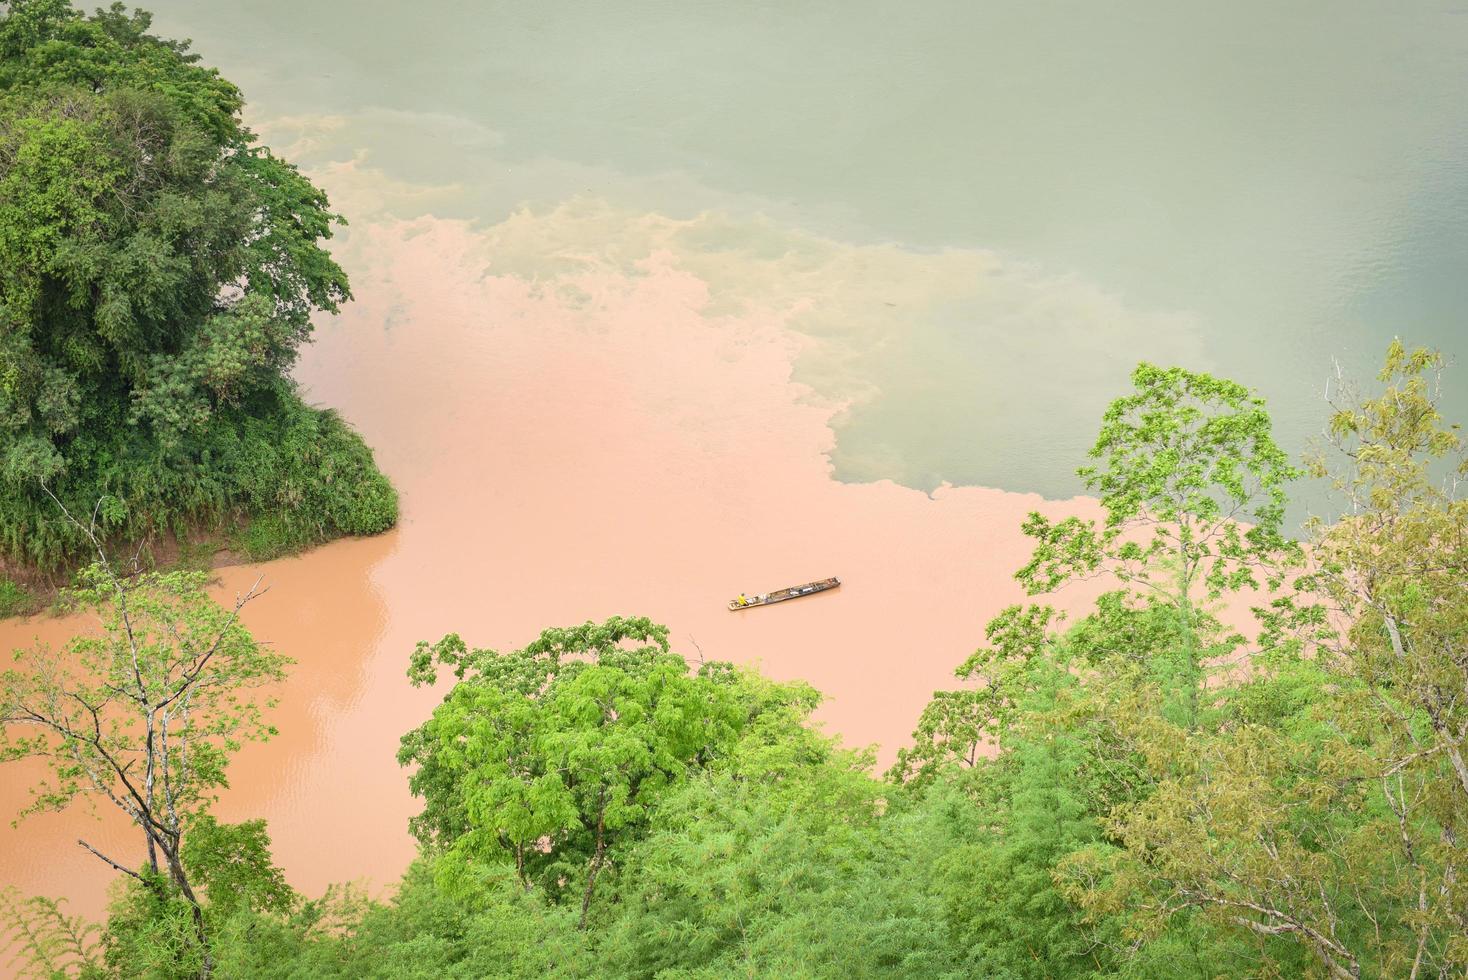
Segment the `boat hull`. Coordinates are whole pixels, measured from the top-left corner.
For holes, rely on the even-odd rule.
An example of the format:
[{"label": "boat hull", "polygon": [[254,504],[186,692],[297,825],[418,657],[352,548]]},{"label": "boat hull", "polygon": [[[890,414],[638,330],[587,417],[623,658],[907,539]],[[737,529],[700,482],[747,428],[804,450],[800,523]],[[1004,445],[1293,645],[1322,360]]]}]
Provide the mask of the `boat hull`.
[{"label": "boat hull", "polygon": [[830,578],[748,597],[742,602],[738,599],[729,601],[728,608],[732,611],[739,611],[777,603],[816,594],[838,588],[841,584],[838,578]]}]

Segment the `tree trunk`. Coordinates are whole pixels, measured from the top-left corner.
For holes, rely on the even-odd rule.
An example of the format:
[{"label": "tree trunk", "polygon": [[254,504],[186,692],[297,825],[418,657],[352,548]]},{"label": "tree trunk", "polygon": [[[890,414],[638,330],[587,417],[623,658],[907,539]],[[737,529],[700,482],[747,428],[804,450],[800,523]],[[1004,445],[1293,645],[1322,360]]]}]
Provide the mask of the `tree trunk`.
[{"label": "tree trunk", "polygon": [[1186,727],[1190,730],[1196,727],[1199,701],[1199,689],[1201,680],[1193,611],[1190,594],[1192,575],[1188,559],[1182,556],[1178,576],[1178,587],[1177,605],[1182,632],[1181,640],[1185,659],[1183,683],[1187,685],[1184,706]]},{"label": "tree trunk", "polygon": [[212,973],[212,961],[201,904],[187,879],[186,875],[179,858],[177,844],[171,847],[164,845],[163,850],[168,866],[171,878],[190,905],[196,936],[200,945],[202,960],[200,972],[201,980],[208,980]]},{"label": "tree trunk", "polygon": [[600,804],[596,834],[596,845],[589,869],[587,885],[584,893],[578,925],[578,930],[584,930],[596,878],[602,863],[605,847],[604,824],[605,802],[605,789],[600,796]]}]

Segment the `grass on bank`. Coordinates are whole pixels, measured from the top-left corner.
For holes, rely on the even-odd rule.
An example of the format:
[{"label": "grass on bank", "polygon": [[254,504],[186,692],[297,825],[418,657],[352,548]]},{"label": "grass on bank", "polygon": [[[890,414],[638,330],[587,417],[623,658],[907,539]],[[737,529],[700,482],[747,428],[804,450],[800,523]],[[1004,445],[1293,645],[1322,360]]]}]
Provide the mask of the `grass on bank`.
[{"label": "grass on bank", "polygon": [[[203,569],[215,566],[220,551],[245,561],[263,561],[296,553],[341,537],[375,535],[396,525],[398,494],[376,465],[370,447],[336,412],[307,406],[288,384],[272,392],[220,415],[182,451],[163,454],[135,427],[115,427],[76,440],[66,478],[55,490],[72,514],[85,521],[93,513],[112,553],[131,555],[146,541],[141,557],[149,567]],[[0,580],[0,617],[35,611],[91,550],[85,536],[47,495],[32,488],[0,486],[0,552],[10,569]]]},{"label": "grass on bank", "polygon": [[0,618],[6,618],[30,612],[35,608],[37,597],[30,591],[18,583],[8,578],[0,578]]}]

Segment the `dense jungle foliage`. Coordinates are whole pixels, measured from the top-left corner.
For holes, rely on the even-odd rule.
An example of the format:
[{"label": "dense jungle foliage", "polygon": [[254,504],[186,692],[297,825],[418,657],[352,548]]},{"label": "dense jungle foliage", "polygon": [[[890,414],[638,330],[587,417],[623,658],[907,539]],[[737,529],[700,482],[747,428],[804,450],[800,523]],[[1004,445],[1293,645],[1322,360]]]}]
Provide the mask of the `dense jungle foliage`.
[{"label": "dense jungle foliage", "polygon": [[[1468,799],[1468,504],[1452,492],[1468,469],[1464,440],[1436,411],[1437,354],[1393,345],[1375,393],[1345,393],[1328,421],[1329,443],[1305,467],[1336,485],[1342,516],[1310,523],[1303,548],[1282,527],[1287,485],[1300,474],[1274,444],[1263,404],[1240,385],[1179,369],[1137,368],[1134,391],[1111,405],[1084,475],[1106,510],[1103,522],[1028,520],[1035,556],[1016,576],[1033,596],[1099,573],[1116,586],[1072,622],[1044,603],[1010,607],[988,624],[987,640],[921,714],[912,742],[887,774],[808,724],[818,692],[725,664],[691,664],[670,650],[667,629],[640,618],[552,630],[512,653],[471,648],[456,635],[418,647],[408,666],[413,684],[449,683],[433,716],[404,736],[399,757],[424,808],[412,824],[421,855],[386,901],[347,887],[313,899],[295,893],[272,862],[264,823],[218,824],[207,811],[230,750],[260,718],[226,711],[228,724],[190,728],[197,743],[218,748],[178,817],[147,833],[178,858],[124,871],[108,922],[92,927],[44,899],[8,897],[20,958],[40,975],[287,977],[1458,977],[1468,973],[1468,894],[1462,881]],[[229,636],[219,682],[247,703],[253,683],[285,668],[177,576],[127,585],[95,572],[88,600],[111,615],[105,640],[72,651],[84,665],[69,688],[96,699],[98,671],[125,687],[132,672],[116,599],[133,596],[149,691],[173,692],[190,661],[146,640],[177,619],[192,637]],[[45,715],[47,679],[21,669],[5,675],[6,719]],[[118,731],[140,732],[153,697],[144,691]],[[10,758],[41,747],[8,741]]]},{"label": "dense jungle foliage", "polygon": [[241,121],[241,92],[180,44],[149,35],[149,15],[115,6],[85,17],[65,0],[17,0],[0,6],[0,567],[50,569],[68,565],[90,550],[80,528],[63,516],[58,501],[79,516],[93,513],[104,536],[113,542],[201,530],[234,534],[233,545],[258,558],[340,535],[376,533],[396,522],[396,496],[359,437],[336,415],[304,405],[287,374],[318,313],[334,313],[350,296],[347,277],[324,247],[339,219],[320,190],[259,142]]}]

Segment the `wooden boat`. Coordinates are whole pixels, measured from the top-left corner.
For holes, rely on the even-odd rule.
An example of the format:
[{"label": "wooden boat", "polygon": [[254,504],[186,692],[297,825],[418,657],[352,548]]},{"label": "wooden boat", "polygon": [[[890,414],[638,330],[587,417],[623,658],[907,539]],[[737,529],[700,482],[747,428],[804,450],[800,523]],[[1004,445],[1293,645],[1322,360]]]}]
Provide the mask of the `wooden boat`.
[{"label": "wooden boat", "polygon": [[742,596],[728,602],[728,609],[736,611],[776,603],[836,588],[840,585],[839,578],[833,577],[758,595]]}]

